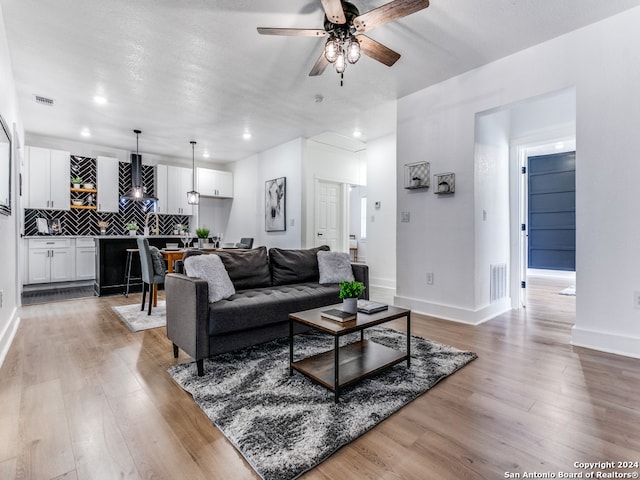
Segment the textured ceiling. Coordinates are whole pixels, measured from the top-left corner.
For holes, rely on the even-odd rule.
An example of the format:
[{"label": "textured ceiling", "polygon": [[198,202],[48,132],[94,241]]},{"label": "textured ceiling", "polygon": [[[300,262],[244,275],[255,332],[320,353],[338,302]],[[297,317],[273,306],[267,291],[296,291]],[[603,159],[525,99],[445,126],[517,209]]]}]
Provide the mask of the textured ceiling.
[{"label": "textured ceiling", "polygon": [[[197,140],[196,155],[209,151],[212,161],[234,161],[300,136],[309,137],[330,132],[346,137],[359,128],[367,140],[395,131],[394,101],[400,97],[502,57],[638,5],[639,0],[431,0],[430,7],[401,20],[375,28],[368,35],[403,55],[391,69],[366,57],[346,70],[344,87],[330,66],[320,77],[307,76],[320,52],[323,40],[317,38],[258,36],[256,27],[322,28],[324,14],[319,0],[0,0],[24,124],[27,132],[129,150],[135,149],[134,127],[141,129],[140,152],[186,158],[191,156],[190,140]],[[386,0],[352,0],[362,13],[379,6]],[[34,94],[55,100],[53,108],[35,103]],[[107,105],[97,106],[91,98],[98,93],[108,98]],[[83,127],[91,130],[90,140],[79,136]],[[245,129],[254,136],[248,141],[241,138]]]}]

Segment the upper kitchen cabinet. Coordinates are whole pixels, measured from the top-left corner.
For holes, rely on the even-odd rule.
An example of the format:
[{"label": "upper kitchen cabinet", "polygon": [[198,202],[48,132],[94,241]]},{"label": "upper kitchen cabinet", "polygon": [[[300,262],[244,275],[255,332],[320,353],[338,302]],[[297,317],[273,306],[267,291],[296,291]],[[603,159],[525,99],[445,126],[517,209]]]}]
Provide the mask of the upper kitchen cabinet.
[{"label": "upper kitchen cabinet", "polygon": [[192,171],[190,168],[162,165],[158,165],[156,173],[156,195],[158,199],[157,204],[157,212],[162,214],[185,215],[193,215],[193,207],[187,201],[187,192],[193,189],[192,182],[193,184]]},{"label": "upper kitchen cabinet", "polygon": [[97,185],[98,191],[97,210],[103,212],[119,212],[119,163],[117,158],[97,156]]},{"label": "upper kitchen cabinet", "polygon": [[197,190],[201,196],[227,198],[233,198],[233,174],[230,172],[221,171],[203,168],[197,168]]},{"label": "upper kitchen cabinet", "polygon": [[28,207],[34,209],[70,210],[70,152],[54,150],[37,147],[26,147],[26,153],[28,165]]}]

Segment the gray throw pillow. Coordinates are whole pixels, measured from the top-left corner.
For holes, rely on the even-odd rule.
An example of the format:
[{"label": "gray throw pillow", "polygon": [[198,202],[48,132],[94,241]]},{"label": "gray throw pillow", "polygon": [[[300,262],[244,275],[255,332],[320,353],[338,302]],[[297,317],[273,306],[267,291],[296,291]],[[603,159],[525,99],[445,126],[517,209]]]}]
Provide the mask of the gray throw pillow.
[{"label": "gray throw pillow", "polygon": [[184,265],[186,276],[200,278],[207,281],[209,294],[209,302],[214,303],[220,300],[228,298],[235,293],[235,288],[219,256],[215,254],[206,254],[208,255],[191,256],[184,260]]},{"label": "gray throw pillow", "polygon": [[158,275],[163,276],[166,274],[166,267],[163,255],[162,254],[157,247],[149,246],[149,251],[151,256],[154,275]]},{"label": "gray throw pillow", "polygon": [[319,273],[319,284],[328,284],[339,283],[343,281],[351,281],[355,280],[352,268],[349,254],[342,252],[319,251],[317,254]]}]

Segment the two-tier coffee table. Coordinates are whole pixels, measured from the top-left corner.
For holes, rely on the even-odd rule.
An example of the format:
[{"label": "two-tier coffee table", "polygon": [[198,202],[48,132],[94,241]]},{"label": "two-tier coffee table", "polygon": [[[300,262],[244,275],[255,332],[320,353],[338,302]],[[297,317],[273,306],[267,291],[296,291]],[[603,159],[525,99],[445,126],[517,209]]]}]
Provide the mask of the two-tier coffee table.
[{"label": "two-tier coffee table", "polygon": [[[334,392],[335,402],[338,402],[340,390],[388,367],[406,360],[408,369],[410,366],[410,310],[389,305],[388,310],[370,314],[358,313],[355,320],[343,323],[323,318],[320,312],[333,308],[341,309],[343,305],[337,304],[290,314],[290,375],[296,370]],[[311,327],[334,337],[334,349],[294,362],[294,322]],[[370,327],[388,322],[406,316],[406,351],[399,351],[364,338],[364,330]],[[340,337],[354,332],[360,332],[360,341],[339,347]]]}]

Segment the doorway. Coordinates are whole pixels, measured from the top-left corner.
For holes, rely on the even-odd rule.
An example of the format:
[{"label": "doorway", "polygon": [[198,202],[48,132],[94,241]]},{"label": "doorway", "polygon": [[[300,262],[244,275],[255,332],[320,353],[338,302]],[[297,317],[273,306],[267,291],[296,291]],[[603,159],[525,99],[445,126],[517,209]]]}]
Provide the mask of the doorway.
[{"label": "doorway", "polygon": [[339,183],[322,180],[317,180],[316,184],[315,207],[315,246],[328,245],[332,251],[344,251],[345,247],[345,228],[344,224],[345,220],[343,213],[344,197],[343,191],[345,186]]},{"label": "doorway", "polygon": [[[518,208],[519,213],[518,222],[519,241],[518,254],[518,275],[520,286],[513,298],[514,308],[525,307],[533,294],[540,302],[540,291],[547,291],[549,304],[555,304],[555,296],[559,295],[575,297],[575,237],[576,233],[575,210],[575,180],[576,160],[575,135],[557,137],[551,136],[511,147],[517,152],[517,168],[520,173]],[[547,289],[534,288],[530,293],[529,286],[537,287],[540,283],[547,285]]]}]

